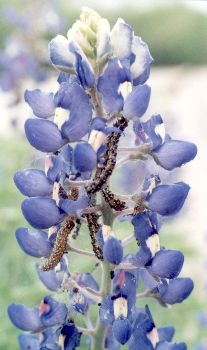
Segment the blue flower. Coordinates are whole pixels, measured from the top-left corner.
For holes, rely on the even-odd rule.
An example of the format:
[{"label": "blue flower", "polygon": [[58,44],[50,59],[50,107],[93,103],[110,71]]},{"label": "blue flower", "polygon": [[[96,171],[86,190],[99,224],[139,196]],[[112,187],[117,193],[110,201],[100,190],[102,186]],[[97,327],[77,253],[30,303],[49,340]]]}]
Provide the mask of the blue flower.
[{"label": "blue flower", "polygon": [[38,89],[36,89],[31,91],[27,90],[25,92],[24,96],[25,100],[29,105],[32,108],[34,115],[40,118],[48,118],[55,114],[54,94],[52,93],[43,92]]},{"label": "blue flower", "polygon": [[24,252],[34,257],[47,257],[50,253],[52,249],[52,244],[48,237],[48,236],[47,232],[43,231],[40,230],[35,232],[29,231],[29,229],[22,227],[21,227],[16,230],[16,238],[18,243]]},{"label": "blue flower", "polygon": [[124,102],[124,99],[122,95],[119,91],[119,85],[129,80],[129,72],[116,57],[108,61],[108,63],[103,73],[98,80],[97,87],[100,93],[101,93],[103,106],[106,113],[111,115],[122,110]]},{"label": "blue flower", "polygon": [[23,195],[30,197],[43,196],[47,196],[51,194],[53,189],[53,185],[51,181],[50,181],[42,170],[36,169],[26,169],[22,171],[17,171],[14,176],[14,181],[17,187]]},{"label": "blue flower", "polygon": [[165,169],[168,170],[172,170],[177,167],[179,167],[188,162],[194,159],[197,153],[197,148],[195,144],[189,142],[174,140],[172,140],[171,139],[167,141],[156,150],[152,153],[153,156],[156,162]]},{"label": "blue flower", "polygon": [[104,258],[109,262],[113,264],[117,265],[122,261],[123,255],[123,248],[120,241],[114,237],[110,236],[104,243],[103,250]]},{"label": "blue flower", "polygon": [[64,142],[64,140],[59,129],[58,128],[56,124],[51,121],[42,119],[35,118],[33,119],[27,119],[25,123],[25,133],[28,140],[33,147],[40,151],[45,152],[55,152],[63,146]]},{"label": "blue flower", "polygon": [[73,154],[73,165],[76,170],[81,173],[84,172],[90,172],[96,167],[97,161],[97,155],[96,153],[90,144],[86,143],[80,143],[75,146]]},{"label": "blue flower", "polygon": [[29,350],[27,349],[34,350],[39,350],[40,348],[40,343],[39,339],[35,336],[28,334],[20,334],[18,338],[19,342],[19,343],[21,350]]},{"label": "blue flower", "polygon": [[184,257],[182,253],[178,251],[174,250],[170,250],[162,249],[161,250],[157,252],[152,261],[149,267],[149,269],[153,275],[158,276],[161,278],[166,278],[170,279],[174,278],[178,276],[182,268],[184,261]]},{"label": "blue flower", "polygon": [[167,185],[160,185],[154,188],[151,194],[148,199],[148,204],[147,204],[149,209],[156,212],[161,215],[165,216],[168,215],[173,215],[177,213],[182,207],[184,203],[190,189],[189,185],[188,185],[183,182],[178,182],[178,183]]},{"label": "blue flower", "polygon": [[61,35],[57,35],[49,44],[49,52],[51,61],[56,68],[62,71],[69,72],[74,72],[74,68],[73,66],[74,60],[74,56],[69,50],[69,46],[68,48],[69,43],[67,39],[63,36]]},{"label": "blue flower", "polygon": [[139,85],[135,87],[126,99],[124,105],[123,112],[126,117],[130,119],[136,119],[142,116],[146,111],[148,107],[151,93],[151,89],[148,85],[144,84],[146,85]]},{"label": "blue flower", "polygon": [[45,229],[60,223],[63,218],[63,214],[58,207],[55,202],[55,201],[48,197],[31,197],[27,199],[25,199],[22,203],[22,211],[25,218],[32,227],[39,229]]},{"label": "blue flower", "polygon": [[71,142],[78,141],[84,136],[88,133],[90,124],[92,119],[92,110],[89,98],[82,87],[78,84],[74,82],[70,83],[66,82],[61,84],[60,88],[55,97],[56,105],[63,108],[70,110],[70,114],[69,119],[64,122],[61,129],[63,136]]}]

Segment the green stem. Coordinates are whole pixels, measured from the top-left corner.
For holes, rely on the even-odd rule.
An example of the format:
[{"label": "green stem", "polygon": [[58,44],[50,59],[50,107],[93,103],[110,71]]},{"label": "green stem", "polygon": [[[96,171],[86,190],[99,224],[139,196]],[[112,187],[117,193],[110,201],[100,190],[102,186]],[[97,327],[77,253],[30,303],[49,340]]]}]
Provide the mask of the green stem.
[{"label": "green stem", "polygon": [[[98,316],[94,334],[91,350],[104,350],[105,348],[105,326],[100,321],[100,320],[99,316]],[[101,293],[103,297],[103,298],[109,294],[111,293],[111,270],[110,265],[107,261],[103,261],[102,266],[102,274],[101,289]],[[102,196],[102,212],[103,224],[112,226],[113,224],[114,218],[112,209],[111,209]]]},{"label": "green stem", "polygon": [[[91,350],[104,350],[105,332],[105,326],[100,322],[100,318],[98,317],[93,339],[92,346]],[[111,268],[110,270],[110,265],[108,262],[104,261],[102,264],[103,268],[102,276],[101,289],[102,294],[103,292],[103,297],[104,297],[109,294],[110,294],[111,290],[111,279],[110,274]]]}]

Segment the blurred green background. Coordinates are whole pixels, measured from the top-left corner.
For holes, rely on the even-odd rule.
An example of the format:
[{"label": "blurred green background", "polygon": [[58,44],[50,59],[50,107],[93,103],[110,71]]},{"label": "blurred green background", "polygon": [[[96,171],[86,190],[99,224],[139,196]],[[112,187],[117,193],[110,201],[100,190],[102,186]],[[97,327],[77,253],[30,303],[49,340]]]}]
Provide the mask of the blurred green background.
[{"label": "blurred green background", "polygon": [[[14,186],[12,176],[16,170],[31,167],[31,161],[37,157],[21,134],[13,132],[12,136],[6,134],[1,136],[0,143],[1,152],[0,157],[0,223],[0,276],[1,280],[0,287],[0,350],[18,349],[16,336],[19,332],[11,324],[7,317],[7,307],[11,302],[24,303],[29,306],[38,305],[42,297],[49,293],[36,277],[35,266],[36,260],[24,254],[20,249],[15,239],[15,231],[17,227],[26,225],[21,213],[20,204],[23,198]],[[114,23],[117,17],[122,17],[133,26],[135,32],[148,43],[156,65],[160,66],[167,65],[203,65],[207,63],[207,18],[206,13],[202,12],[202,8],[195,9],[184,2],[177,2],[172,6],[165,6],[164,2],[157,2],[157,6],[141,6],[131,1],[114,2],[113,6],[107,5],[108,1],[104,6],[99,5],[97,1],[69,1],[59,0],[57,8],[60,14],[66,21],[66,29],[62,31],[62,35],[66,33],[67,29],[79,15],[81,6],[91,6]],[[173,324],[176,328],[176,340],[186,341],[189,350],[193,350],[198,341],[205,337],[206,330],[199,327],[196,320],[198,310],[207,308],[206,297],[203,287],[205,277],[201,270],[198,274],[198,267],[202,270],[203,259],[198,248],[187,239],[188,233],[177,227],[176,231],[171,229],[171,224],[166,224],[161,231],[161,244],[172,249],[179,249],[185,253],[185,272],[195,280],[195,290],[191,297],[182,304],[168,309],[163,309],[154,302],[149,302],[152,308],[152,312],[158,327],[164,324]],[[5,22],[2,17],[0,21],[0,46],[2,50],[6,38],[15,28]],[[74,259],[70,258],[69,262],[74,270],[82,271],[86,268],[91,272],[94,267],[90,261],[82,263],[78,256],[74,256]],[[9,0],[9,4],[15,6],[19,11],[24,11],[24,1]],[[78,243],[86,247],[88,243],[86,231],[82,230]],[[116,228],[122,238],[128,228],[125,224]],[[6,1],[1,0],[0,5],[6,5]],[[35,23],[36,13],[33,19]],[[52,66],[50,71],[54,73]],[[51,35],[47,34],[48,40]]]}]

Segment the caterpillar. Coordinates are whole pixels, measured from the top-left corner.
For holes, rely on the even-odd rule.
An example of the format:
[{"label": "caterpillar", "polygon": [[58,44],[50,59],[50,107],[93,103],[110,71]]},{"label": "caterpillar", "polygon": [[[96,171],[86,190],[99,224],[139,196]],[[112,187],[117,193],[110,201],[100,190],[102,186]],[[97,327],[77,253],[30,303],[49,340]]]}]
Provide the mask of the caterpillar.
[{"label": "caterpillar", "polygon": [[59,186],[58,195],[60,196],[64,199],[70,199],[76,201],[78,199],[79,195],[79,191],[77,187],[73,187],[68,191],[70,192],[66,192],[66,191],[61,185]]},{"label": "caterpillar", "polygon": [[127,206],[125,202],[120,200],[112,191],[111,192],[108,186],[104,186],[104,187],[101,192],[102,192],[103,196],[105,200],[109,205],[111,208],[116,210],[117,211],[121,211],[127,208]]},{"label": "caterpillar", "polygon": [[85,216],[87,220],[89,230],[91,239],[91,241],[94,253],[99,260],[103,260],[103,253],[97,242],[96,235],[97,231],[99,230],[101,226],[98,222],[98,215],[95,213],[91,213],[89,214],[85,214]]},{"label": "caterpillar", "polygon": [[114,123],[114,127],[118,128],[121,132],[112,132],[112,134],[107,137],[106,146],[107,152],[106,150],[104,163],[98,165],[95,173],[93,181],[87,187],[86,185],[86,190],[88,194],[96,193],[96,192],[100,191],[102,187],[106,182],[108,178],[112,173],[114,169],[116,162],[118,143],[121,136],[121,134],[128,125],[128,121],[123,115],[121,118]]},{"label": "caterpillar", "polygon": [[53,249],[52,250],[49,256],[46,260],[40,267],[43,271],[48,271],[54,269],[58,264],[65,253],[67,253],[67,247],[68,237],[73,229],[75,225],[74,219],[71,217],[67,217],[63,222],[61,227],[57,234]]}]

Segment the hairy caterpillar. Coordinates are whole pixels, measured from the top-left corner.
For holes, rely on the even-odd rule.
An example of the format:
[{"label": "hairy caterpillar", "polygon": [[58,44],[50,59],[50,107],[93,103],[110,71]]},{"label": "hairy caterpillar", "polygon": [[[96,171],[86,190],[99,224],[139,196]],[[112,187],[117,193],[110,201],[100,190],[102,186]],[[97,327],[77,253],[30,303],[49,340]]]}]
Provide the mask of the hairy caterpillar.
[{"label": "hairy caterpillar", "polygon": [[111,208],[116,210],[117,211],[121,211],[127,208],[126,204],[123,200],[122,202],[112,191],[111,192],[108,186],[104,186],[103,190],[102,188],[102,193],[105,200],[109,205]]},{"label": "hairy caterpillar", "polygon": [[106,151],[104,163],[103,164],[99,164],[96,170],[92,183],[85,187],[88,194],[90,194],[98,192],[106,182],[108,178],[112,173],[114,169],[116,162],[118,143],[121,136],[121,134],[127,126],[128,124],[128,120],[124,117],[122,116],[115,124],[114,122],[114,127],[118,128],[121,132],[114,132],[109,136],[107,137],[106,146],[107,151]]},{"label": "hairy caterpillar", "polygon": [[97,242],[96,238],[96,234],[98,230],[99,230],[101,226],[98,222],[98,215],[95,213],[89,213],[91,214],[86,214],[85,216],[87,220],[89,230],[91,239],[91,241],[94,253],[99,260],[103,260],[103,253]]},{"label": "hairy caterpillar", "polygon": [[58,264],[65,253],[67,253],[67,247],[68,237],[75,225],[74,219],[71,217],[67,217],[63,222],[61,227],[57,234],[53,249],[52,250],[49,256],[43,264],[41,265],[41,269],[44,271],[48,271],[55,268]]},{"label": "hairy caterpillar", "polygon": [[64,199],[70,199],[76,201],[78,199],[79,195],[79,191],[77,187],[73,187],[68,191],[70,192],[66,192],[66,191],[60,184],[58,192],[59,196],[60,196]]}]

